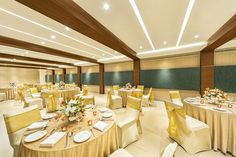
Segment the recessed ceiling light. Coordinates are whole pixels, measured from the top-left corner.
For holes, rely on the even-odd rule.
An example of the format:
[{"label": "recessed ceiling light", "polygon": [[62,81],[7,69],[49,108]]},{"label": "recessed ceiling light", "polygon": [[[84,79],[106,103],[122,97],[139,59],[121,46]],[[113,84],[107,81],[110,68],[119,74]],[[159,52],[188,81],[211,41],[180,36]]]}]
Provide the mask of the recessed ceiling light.
[{"label": "recessed ceiling light", "polygon": [[70,28],[66,26],[65,29],[67,31],[71,30],[70,29]]},{"label": "recessed ceiling light", "polygon": [[25,54],[28,54],[30,52],[26,51],[25,50]]},{"label": "recessed ceiling light", "polygon": [[102,54],[102,56],[105,56],[105,54]]},{"label": "recessed ceiling light", "polygon": [[54,35],[49,36],[52,38],[50,39],[55,39],[57,37]]},{"label": "recessed ceiling light", "polygon": [[16,61],[15,57],[14,59],[10,60],[13,62]]},{"label": "recessed ceiling light", "polygon": [[144,47],[140,46],[139,45],[139,49],[142,49]]},{"label": "recessed ceiling light", "polygon": [[45,42],[43,41],[40,42],[42,43],[40,44],[45,45]]},{"label": "recessed ceiling light", "polygon": [[163,44],[166,45],[167,43],[167,41],[164,41]]},{"label": "recessed ceiling light", "polygon": [[194,37],[195,39],[199,38],[199,35],[197,33]]},{"label": "recessed ceiling light", "polygon": [[103,6],[104,11],[105,10],[109,10],[110,6],[108,3],[104,3]]}]

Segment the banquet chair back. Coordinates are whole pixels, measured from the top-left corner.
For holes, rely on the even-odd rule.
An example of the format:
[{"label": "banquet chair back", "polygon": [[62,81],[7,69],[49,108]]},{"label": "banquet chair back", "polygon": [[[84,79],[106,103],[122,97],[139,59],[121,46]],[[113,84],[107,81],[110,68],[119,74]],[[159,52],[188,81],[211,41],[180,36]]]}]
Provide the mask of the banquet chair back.
[{"label": "banquet chair back", "polygon": [[39,93],[37,88],[33,87],[35,88],[30,88],[31,95],[32,94],[34,94]]},{"label": "banquet chair back", "polygon": [[139,89],[143,91],[144,91],[144,85],[139,85],[138,84],[137,89]]},{"label": "banquet chair back", "polygon": [[128,112],[131,116],[133,115],[137,121],[138,132],[141,134],[142,132],[142,128],[140,118],[140,111],[142,111],[141,100],[141,99],[130,96],[129,95],[127,99],[127,103],[126,112]]},{"label": "banquet chair back", "polygon": [[14,149],[14,156],[16,157],[17,155],[19,146],[21,141],[22,135],[26,129],[26,127],[37,121],[41,120],[40,110],[39,109],[37,105],[36,105],[25,108],[24,108],[19,111],[13,111],[9,113],[3,115],[4,117],[5,123],[7,130],[9,138],[10,143],[11,145]]},{"label": "banquet chair back", "polygon": [[160,156],[161,157],[174,157],[175,152],[177,147],[177,143],[175,142],[173,143],[171,143],[167,145],[167,146],[163,151]]},{"label": "banquet chair back", "polygon": [[119,85],[113,85],[113,93],[116,95],[118,95],[118,90],[120,89]]},{"label": "banquet chair back", "polygon": [[57,109],[57,103],[56,103],[54,95],[49,95],[47,99],[46,108],[48,113],[49,112],[55,112]]},{"label": "banquet chair back", "polygon": [[87,96],[88,94],[88,88],[87,87],[82,89],[82,94],[83,96]]},{"label": "banquet chair back", "polygon": [[110,89],[108,89],[107,92],[107,103],[109,108],[111,108],[111,107],[113,104],[112,98],[112,94]]},{"label": "banquet chair back", "polygon": [[172,102],[176,104],[176,105],[183,106],[183,105],[180,95],[179,91],[169,91],[169,95]]},{"label": "banquet chair back", "polygon": [[167,111],[169,122],[168,131],[169,137],[173,139],[179,144],[190,154],[195,154],[195,153],[211,149],[211,139],[210,130],[208,125],[198,120],[191,117],[187,116],[185,110],[181,107],[180,106],[170,102],[165,102],[165,106]]}]

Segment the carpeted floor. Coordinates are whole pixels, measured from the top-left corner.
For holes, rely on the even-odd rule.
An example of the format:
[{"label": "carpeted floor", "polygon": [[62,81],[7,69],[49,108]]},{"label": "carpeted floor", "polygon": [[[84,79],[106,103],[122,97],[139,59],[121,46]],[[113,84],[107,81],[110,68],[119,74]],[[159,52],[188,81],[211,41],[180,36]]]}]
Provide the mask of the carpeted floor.
[{"label": "carpeted floor", "polygon": [[[160,153],[165,147],[167,145],[172,141],[168,136],[166,129],[168,125],[168,121],[167,116],[163,102],[159,101],[156,101],[153,106],[149,107],[143,107],[143,115],[141,116],[141,120],[143,131],[142,135],[141,135],[139,140],[131,144],[124,149],[131,153],[135,157],[159,157]],[[5,102],[0,102],[0,128],[1,132],[0,137],[0,157],[12,157],[13,151],[9,143],[3,118],[2,114],[10,110],[16,110],[22,107],[13,101],[7,101]],[[192,156],[186,153],[182,147],[178,146],[176,152],[175,157],[231,157],[230,154],[225,155],[219,151],[212,151],[214,150],[199,153]],[[106,106],[106,95],[94,94],[95,98],[96,104],[100,106]],[[118,109],[120,110],[115,110],[115,112],[123,112],[124,109]]]}]

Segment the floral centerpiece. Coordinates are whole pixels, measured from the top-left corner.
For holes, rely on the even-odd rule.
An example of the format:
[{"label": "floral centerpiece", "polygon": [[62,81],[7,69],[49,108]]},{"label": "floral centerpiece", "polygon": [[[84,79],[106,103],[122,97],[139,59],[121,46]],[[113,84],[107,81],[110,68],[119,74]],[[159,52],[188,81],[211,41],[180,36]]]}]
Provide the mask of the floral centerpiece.
[{"label": "floral centerpiece", "polygon": [[125,86],[127,89],[131,89],[132,87],[132,86],[129,82],[128,83],[127,82]]},{"label": "floral centerpiece", "polygon": [[221,102],[219,101],[224,101],[226,99],[227,95],[225,92],[219,89],[215,88],[214,89],[206,88],[206,90],[204,92],[203,98],[204,98],[213,102],[214,103]]},{"label": "floral centerpiece", "polygon": [[85,109],[83,103],[83,101],[81,97],[77,98],[71,99],[67,99],[67,100],[62,102],[61,105],[62,106],[61,113],[63,115],[61,115],[63,120],[66,119],[70,122],[72,122],[83,118],[83,116]]},{"label": "floral centerpiece", "polygon": [[59,82],[59,87],[60,89],[64,89],[65,87],[65,83],[62,81]]}]

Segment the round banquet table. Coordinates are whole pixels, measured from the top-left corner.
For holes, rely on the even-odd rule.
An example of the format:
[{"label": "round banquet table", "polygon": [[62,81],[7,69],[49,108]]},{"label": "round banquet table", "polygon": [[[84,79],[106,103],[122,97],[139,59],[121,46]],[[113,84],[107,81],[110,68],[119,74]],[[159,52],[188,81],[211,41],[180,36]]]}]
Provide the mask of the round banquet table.
[{"label": "round banquet table", "polygon": [[201,104],[198,102],[190,102],[185,99],[184,102],[184,107],[188,115],[197,119],[205,123],[209,126],[211,134],[212,144],[214,150],[220,149],[223,153],[229,152],[233,155],[236,156],[236,106],[232,106],[234,107],[229,109],[227,105],[221,107],[224,109],[226,109],[226,111],[220,111],[216,109],[217,105],[209,104]]},{"label": "round banquet table", "polygon": [[142,93],[143,91],[139,89],[130,89],[122,88],[118,90],[118,95],[122,97],[122,106],[125,107],[126,107],[127,101],[127,96],[131,95],[132,92],[137,93]]},{"label": "round banquet table", "polygon": [[[57,143],[52,147],[40,147],[39,144],[48,137],[46,136],[39,140],[31,143],[24,143],[24,136],[22,139],[19,150],[19,157],[102,157],[109,156],[113,152],[119,148],[119,143],[118,138],[117,127],[114,121],[115,117],[113,112],[113,117],[109,120],[103,121],[108,124],[109,124],[103,132],[93,129],[94,137],[92,133],[91,138],[86,141],[81,143],[77,143],[73,141],[74,136],[81,131],[88,130],[92,127],[87,126],[87,120],[93,120],[93,125],[97,122],[101,114],[98,112],[97,116],[93,116],[91,111],[87,111],[84,118],[81,122],[72,123],[67,126],[67,132],[73,131],[73,136],[69,140],[69,147],[64,148],[66,140],[66,135]],[[56,127],[55,122],[57,120],[51,120],[47,129],[48,135],[52,129]]]}]

